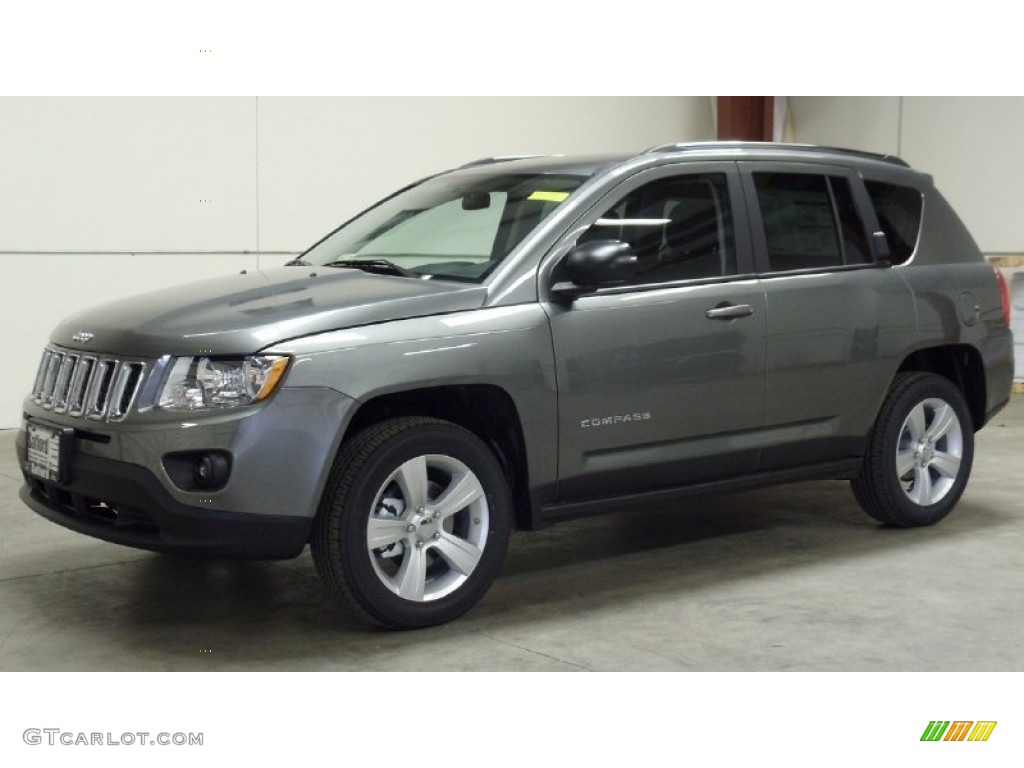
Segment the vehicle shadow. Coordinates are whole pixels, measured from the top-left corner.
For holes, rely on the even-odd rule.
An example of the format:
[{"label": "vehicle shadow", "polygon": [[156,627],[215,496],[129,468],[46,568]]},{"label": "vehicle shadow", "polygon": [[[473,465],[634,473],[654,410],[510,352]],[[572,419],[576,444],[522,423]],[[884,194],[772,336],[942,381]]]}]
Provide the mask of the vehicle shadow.
[{"label": "vehicle shadow", "polygon": [[542,531],[514,534],[505,569],[479,607],[449,625],[416,632],[389,632],[371,627],[350,608],[336,604],[322,588],[308,553],[287,562],[222,561],[153,555],[111,565],[87,568],[19,580],[20,612],[34,623],[35,647],[19,647],[15,632],[0,656],[3,669],[203,670],[420,668],[506,668],[515,666],[510,659],[478,657],[468,651],[483,637],[553,617],[571,619],[660,596],[684,602],[700,600],[703,592],[726,584],[823,564],[830,566],[915,548],[1010,523],[1009,516],[965,498],[950,519],[928,529],[896,530],[876,524],[856,507],[845,482],[814,482],[740,494],[690,498],[676,504],[565,523]]},{"label": "vehicle shadow", "polygon": [[672,594],[683,598],[712,587],[791,571],[890,555],[958,537],[979,535],[985,529],[1011,524],[1015,517],[964,497],[948,519],[927,528],[903,529],[879,524],[859,509],[846,482],[824,481],[785,486],[744,493],[689,498],[665,508],[636,510],[563,524],[544,531],[518,534],[500,579],[495,584],[496,599],[488,600],[480,612],[498,623],[515,622],[515,605],[527,605],[531,613],[581,613],[629,596]]}]

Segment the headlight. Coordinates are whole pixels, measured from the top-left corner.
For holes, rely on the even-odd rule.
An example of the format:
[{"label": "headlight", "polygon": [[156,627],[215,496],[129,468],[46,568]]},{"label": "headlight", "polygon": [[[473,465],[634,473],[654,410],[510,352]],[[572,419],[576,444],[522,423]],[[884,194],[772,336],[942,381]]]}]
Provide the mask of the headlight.
[{"label": "headlight", "polygon": [[263,400],[274,391],[287,367],[289,358],[281,356],[260,355],[231,359],[213,359],[206,357],[183,357],[176,360],[162,389],[158,403],[159,407],[171,410],[194,410],[206,408],[230,408],[252,404]]}]

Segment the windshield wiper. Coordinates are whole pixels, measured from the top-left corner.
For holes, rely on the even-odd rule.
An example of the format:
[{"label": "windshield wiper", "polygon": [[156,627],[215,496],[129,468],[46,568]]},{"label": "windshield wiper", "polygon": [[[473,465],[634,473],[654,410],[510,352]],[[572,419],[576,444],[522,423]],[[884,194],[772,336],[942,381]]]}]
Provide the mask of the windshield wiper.
[{"label": "windshield wiper", "polygon": [[305,261],[300,258],[296,258],[287,262],[282,266],[313,266],[310,262]]},{"label": "windshield wiper", "polygon": [[418,278],[421,276],[386,259],[341,259],[322,265],[328,267],[338,267],[359,269],[364,271]]}]

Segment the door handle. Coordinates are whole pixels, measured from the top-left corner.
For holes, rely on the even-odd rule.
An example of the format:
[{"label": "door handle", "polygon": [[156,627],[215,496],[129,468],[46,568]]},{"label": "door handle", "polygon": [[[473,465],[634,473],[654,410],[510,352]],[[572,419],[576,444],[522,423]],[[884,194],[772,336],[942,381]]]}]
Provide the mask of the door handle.
[{"label": "door handle", "polygon": [[753,307],[749,305],[739,305],[724,303],[710,309],[706,310],[705,315],[708,319],[720,319],[729,320],[753,315],[754,311]]}]

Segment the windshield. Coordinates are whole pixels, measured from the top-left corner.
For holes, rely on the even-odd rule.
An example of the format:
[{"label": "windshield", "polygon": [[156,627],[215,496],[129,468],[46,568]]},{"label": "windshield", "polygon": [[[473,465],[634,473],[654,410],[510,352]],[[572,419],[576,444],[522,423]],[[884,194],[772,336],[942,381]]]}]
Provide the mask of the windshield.
[{"label": "windshield", "polygon": [[442,278],[480,282],[544,219],[557,208],[586,178],[567,175],[495,173],[478,173],[448,175],[430,179],[379,204],[313,246],[293,262],[321,266],[351,267],[425,279]]}]

